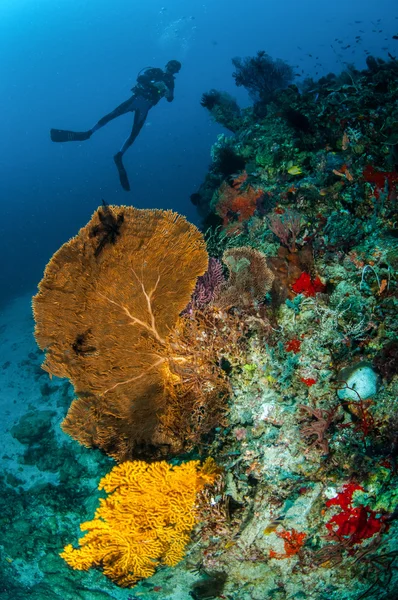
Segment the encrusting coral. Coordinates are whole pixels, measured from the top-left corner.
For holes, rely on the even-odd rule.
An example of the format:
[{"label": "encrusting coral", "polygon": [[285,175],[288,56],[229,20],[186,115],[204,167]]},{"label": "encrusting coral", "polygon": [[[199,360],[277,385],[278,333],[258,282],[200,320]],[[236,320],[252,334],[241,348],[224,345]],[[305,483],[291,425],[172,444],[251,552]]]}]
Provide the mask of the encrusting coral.
[{"label": "encrusting coral", "polygon": [[106,218],[117,224],[117,233],[98,251],[97,233],[104,221],[103,208],[99,209],[77,235],[57,251],[47,266],[37,294],[32,301],[36,323],[35,336],[39,347],[47,352],[43,368],[52,375],[70,378],[78,397],[72,404],[62,426],[65,431],[85,446],[100,448],[120,461],[130,458],[142,448],[172,448],[174,440],[163,431],[159,419],[167,404],[167,389],[182,381],[170,366],[179,362],[178,349],[171,350],[168,337],[175,327],[181,313],[190,300],[197,278],[207,270],[208,256],[202,234],[183,217],[171,211],[138,209],[131,207],[106,205]]},{"label": "encrusting coral", "polygon": [[75,549],[69,544],[60,555],[73,569],[87,570],[91,567],[100,567],[105,575],[122,587],[131,587],[140,579],[150,577],[159,565],[175,566],[183,558],[190,533],[196,523],[196,511],[197,495],[208,485],[213,484],[220,472],[213,460],[209,458],[200,468],[199,461],[193,461],[173,467],[164,461],[149,464],[143,461],[125,462],[115,467],[100,482],[99,489],[107,491],[108,497],[100,500],[100,505],[93,520],[81,524],[80,529],[88,532],[79,542],[80,548]]}]

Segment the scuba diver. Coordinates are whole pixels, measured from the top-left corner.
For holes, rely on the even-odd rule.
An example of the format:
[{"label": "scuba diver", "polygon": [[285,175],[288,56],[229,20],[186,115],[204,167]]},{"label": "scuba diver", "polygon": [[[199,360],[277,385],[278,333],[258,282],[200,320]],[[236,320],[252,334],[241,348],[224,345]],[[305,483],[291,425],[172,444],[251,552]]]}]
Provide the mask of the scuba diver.
[{"label": "scuba diver", "polygon": [[52,141],[57,142],[82,141],[90,139],[91,135],[112,120],[129,112],[134,112],[134,121],[131,133],[119,152],[113,157],[118,171],[121,184],[124,190],[130,191],[130,186],[127,174],[123,164],[123,156],[127,149],[132,145],[143,126],[149,111],[155,105],[164,97],[170,103],[174,98],[174,85],[175,79],[174,75],[180,71],[181,63],[176,60],[172,60],[167,63],[164,71],[159,68],[146,67],[138,75],[136,84],[132,89],[132,96],[98,121],[89,131],[77,132],[67,130],[51,129],[50,134]]}]

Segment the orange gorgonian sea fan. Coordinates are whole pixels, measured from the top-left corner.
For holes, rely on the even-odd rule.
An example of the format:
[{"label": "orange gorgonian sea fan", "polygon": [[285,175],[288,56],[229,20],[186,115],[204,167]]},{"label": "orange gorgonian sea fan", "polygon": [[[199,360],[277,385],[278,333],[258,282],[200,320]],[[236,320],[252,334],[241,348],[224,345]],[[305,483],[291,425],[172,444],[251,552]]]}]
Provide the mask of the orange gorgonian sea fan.
[{"label": "orange gorgonian sea fan", "polygon": [[97,210],[89,222],[79,233],[56,252],[48,264],[33,303],[36,342],[47,353],[43,368],[51,375],[68,378],[74,386],[76,396],[62,425],[63,430],[87,447],[98,447],[121,463],[151,449],[162,455],[179,450],[177,441],[162,429],[160,418],[167,408],[167,391],[179,377],[170,370],[170,361],[177,363],[180,359],[177,347],[170,356],[169,336],[178,323],[180,314],[189,302],[198,277],[204,274],[209,263],[204,238],[200,231],[183,217],[171,211],[138,209],[132,207],[104,205]]}]

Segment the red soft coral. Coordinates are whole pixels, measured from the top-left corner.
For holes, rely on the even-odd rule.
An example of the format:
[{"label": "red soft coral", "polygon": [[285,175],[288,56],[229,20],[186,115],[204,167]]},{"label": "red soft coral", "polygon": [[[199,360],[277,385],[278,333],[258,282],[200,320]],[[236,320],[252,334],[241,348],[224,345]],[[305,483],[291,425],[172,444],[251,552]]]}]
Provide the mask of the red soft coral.
[{"label": "red soft coral", "polygon": [[307,272],[303,272],[298,279],[294,282],[292,286],[292,290],[298,294],[302,294],[307,297],[311,297],[316,295],[316,293],[325,291],[326,286],[325,286],[317,275],[315,279],[311,279],[311,277]]},{"label": "red soft coral", "polygon": [[353,483],[348,483],[343,486],[343,490],[337,494],[337,496],[327,501],[325,506],[339,506],[342,510],[331,518],[326,525],[327,529],[336,537],[341,541],[346,542],[348,546],[352,546],[361,542],[366,539],[371,537],[382,529],[384,522],[384,518],[377,518],[376,512],[368,507],[361,504],[356,507],[352,507],[352,499],[354,492],[358,490],[364,491],[360,485]]},{"label": "red soft coral", "polygon": [[301,341],[297,339],[292,339],[285,343],[285,348],[286,352],[292,352],[296,354],[300,351],[301,343]]},{"label": "red soft coral", "polygon": [[388,183],[388,187],[390,194],[394,191],[395,187],[398,182],[398,172],[390,172],[376,171],[373,166],[367,165],[363,171],[363,176],[366,182],[375,184],[374,195],[376,199],[378,199],[381,191],[383,191],[386,185],[386,181]]}]

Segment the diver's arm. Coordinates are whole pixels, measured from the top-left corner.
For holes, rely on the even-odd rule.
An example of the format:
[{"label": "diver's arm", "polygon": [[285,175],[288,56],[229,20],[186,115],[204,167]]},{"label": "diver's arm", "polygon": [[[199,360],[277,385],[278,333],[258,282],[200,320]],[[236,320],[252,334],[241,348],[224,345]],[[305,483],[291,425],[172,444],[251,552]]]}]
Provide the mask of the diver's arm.
[{"label": "diver's arm", "polygon": [[168,102],[172,102],[174,99],[174,86],[175,88],[174,81],[174,76],[173,78],[168,81],[167,80],[166,87],[167,85],[167,90],[165,94],[165,97]]},{"label": "diver's arm", "polygon": [[159,81],[161,82],[155,82],[151,84],[157,91],[160,96],[166,98],[168,102],[169,102],[173,101],[174,97],[174,81],[172,85],[171,86],[170,82],[165,83],[164,81]]}]

